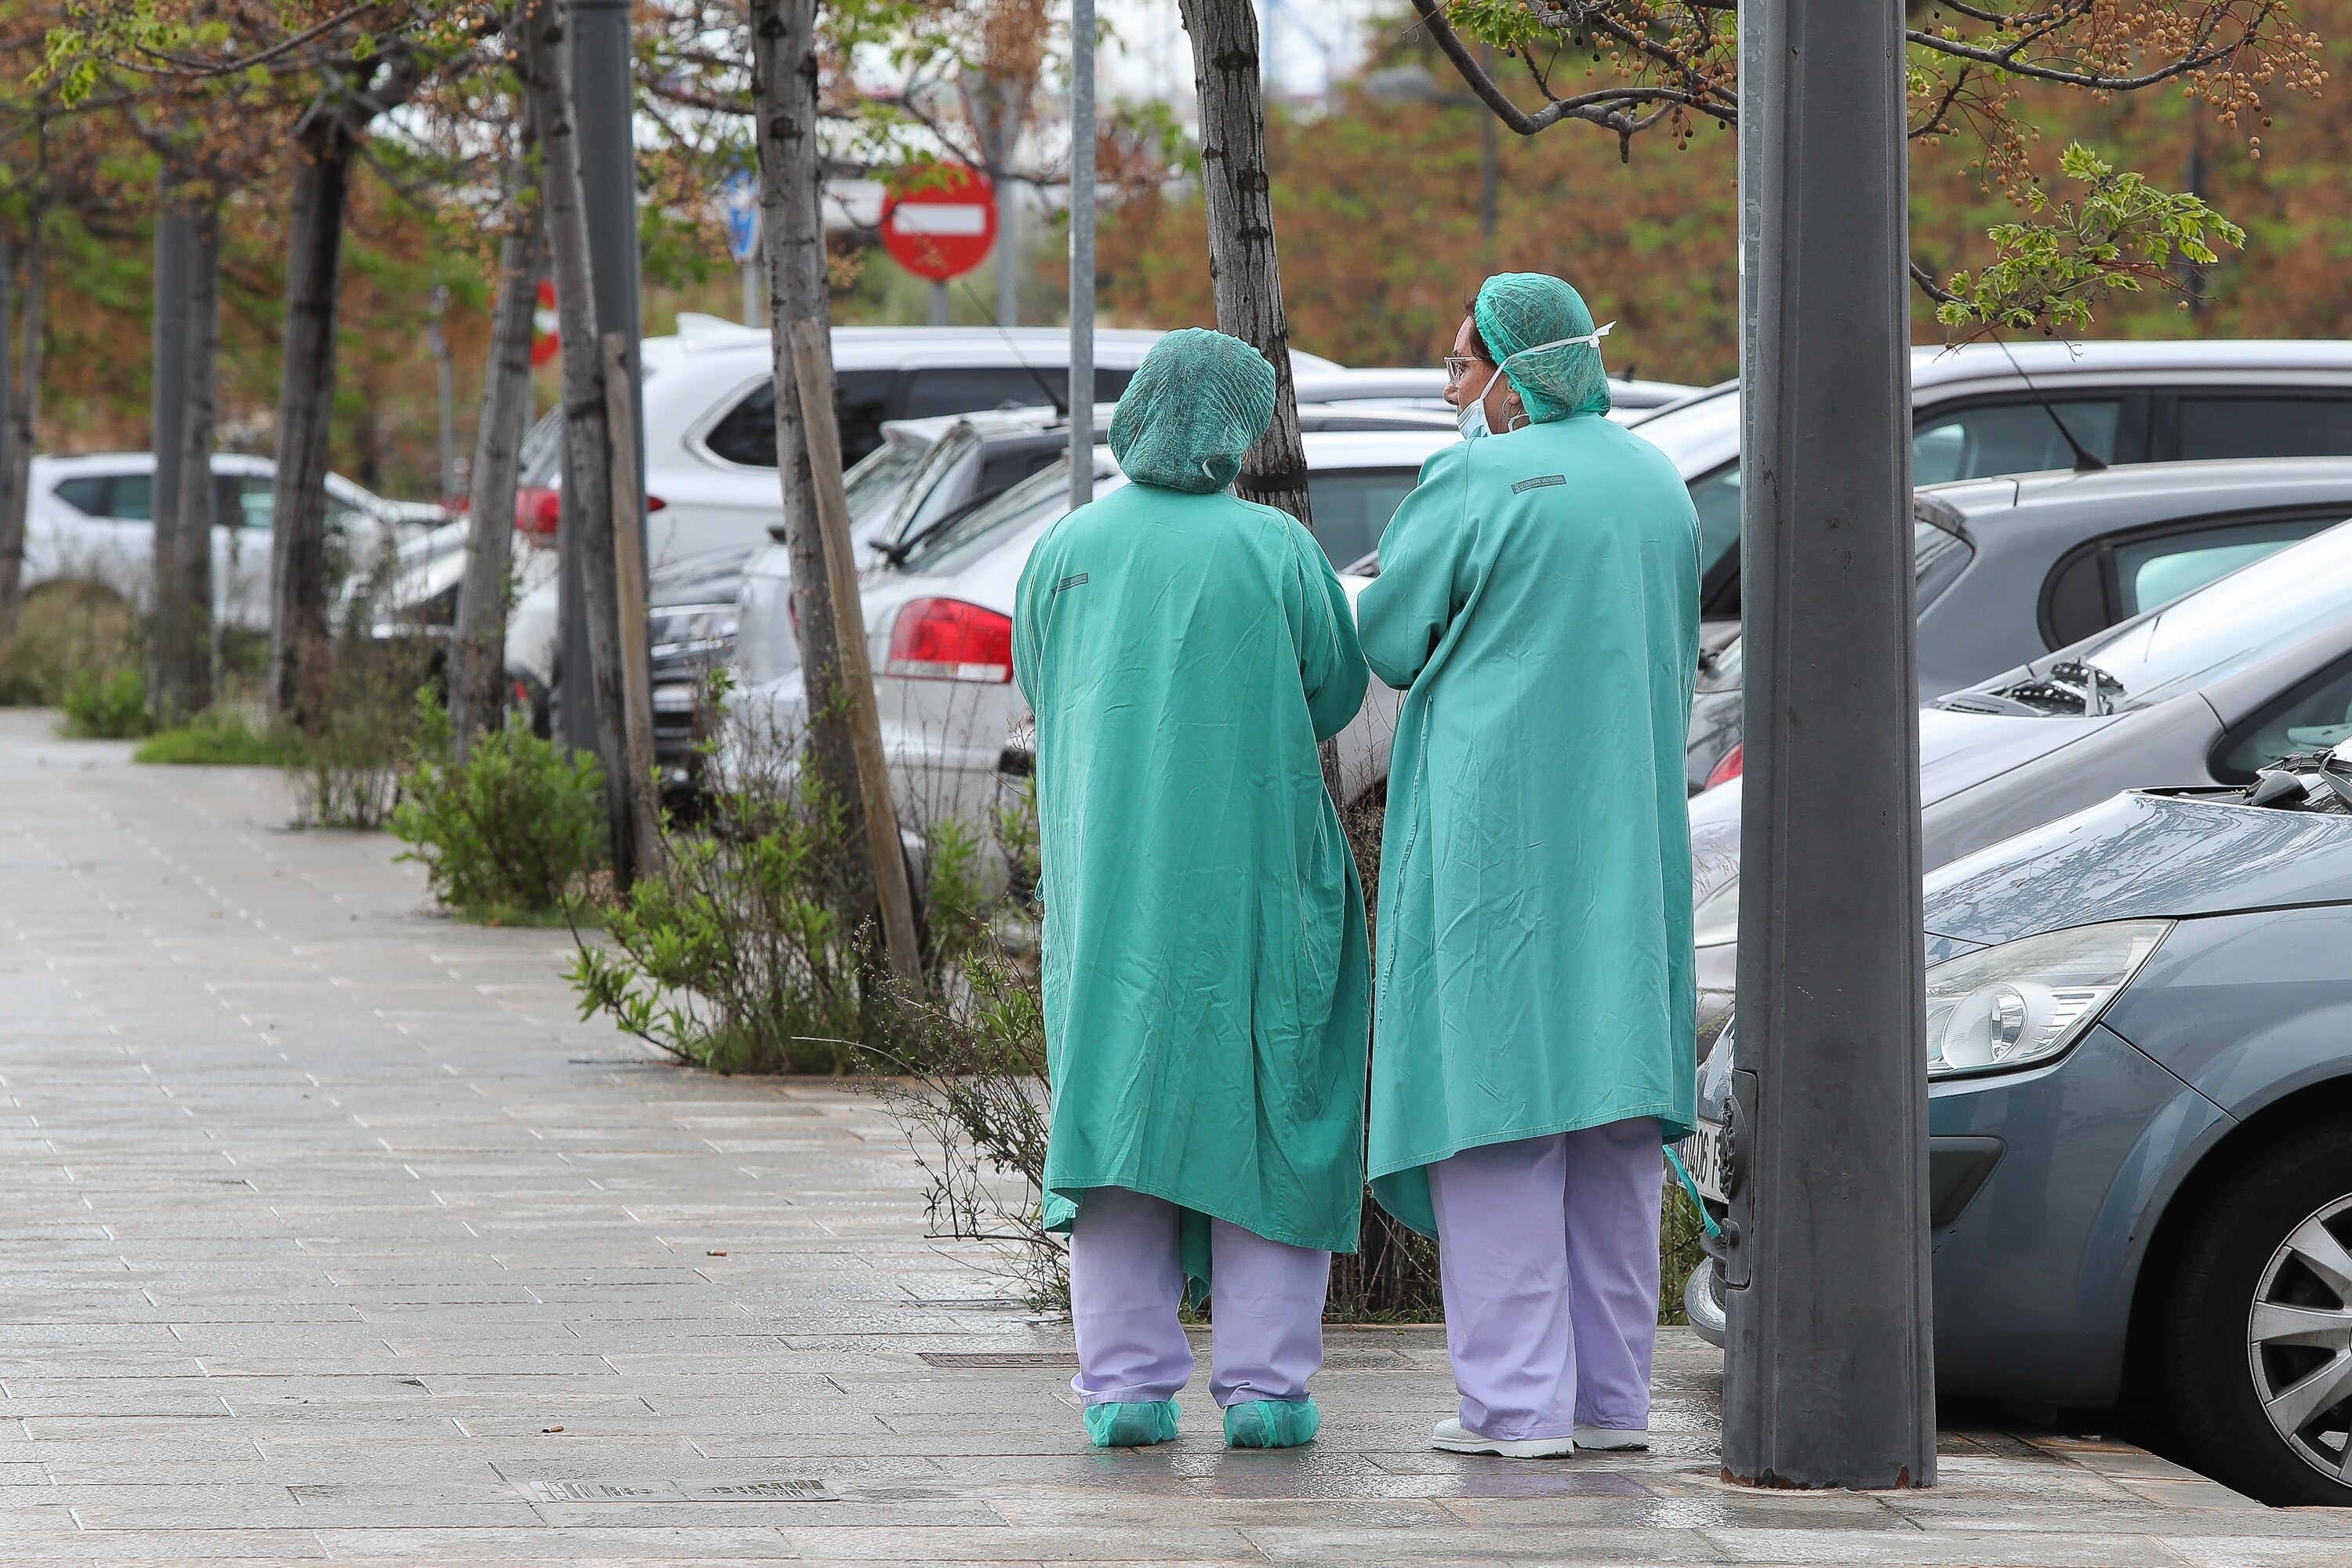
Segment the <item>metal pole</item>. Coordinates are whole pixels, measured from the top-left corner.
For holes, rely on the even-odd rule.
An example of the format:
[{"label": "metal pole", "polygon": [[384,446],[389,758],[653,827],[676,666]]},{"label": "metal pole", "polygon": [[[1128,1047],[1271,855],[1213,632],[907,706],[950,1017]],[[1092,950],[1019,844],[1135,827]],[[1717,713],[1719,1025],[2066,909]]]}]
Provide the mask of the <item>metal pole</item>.
[{"label": "metal pole", "polygon": [[[1478,114],[1481,126],[1481,194],[1480,213],[1482,239],[1485,249],[1484,260],[1491,267],[1497,224],[1498,152],[1496,117],[1475,97],[1468,98],[1469,106]],[[1493,55],[1492,47],[1481,44],[1481,62],[1491,71]]]},{"label": "metal pole", "polygon": [[1924,1487],[1936,1479],[1927,1213],[1923,968],[1911,539],[1908,306],[1903,12],[1881,0],[1755,0],[1743,5],[1743,214],[1754,226],[1747,288],[1754,332],[1744,347],[1743,585],[1747,671],[1741,910],[1736,1034],[1723,1464],[1730,1479],[1784,1488]]},{"label": "metal pole", "polygon": [[[635,164],[631,33],[629,0],[568,0],[573,118],[580,153],[598,334],[619,331],[626,341],[632,430],[613,432],[613,439],[635,442],[630,471],[640,477],[634,508],[641,532],[644,526],[640,284]],[[579,487],[570,480],[571,458],[567,449],[559,546],[559,663],[567,693],[560,704],[559,739],[573,748],[620,756],[622,737],[614,737],[610,750],[597,747],[596,721],[586,679],[590,666],[580,552],[570,546],[575,531],[571,499]],[[648,556],[649,569],[661,564]]]},{"label": "metal pole", "polygon": [[[1019,205],[1015,199],[1015,183],[1008,170],[993,175],[998,220],[997,250],[997,322],[1002,327],[1019,325],[1018,262],[1020,248],[1018,229]],[[1009,163],[1017,126],[1000,128],[1004,160]],[[1001,97],[998,114],[1005,113]]]},{"label": "metal pole", "polygon": [[948,284],[942,280],[934,280],[929,286],[929,324],[938,327],[949,326],[950,321],[950,303]]},{"label": "metal pole", "polygon": [[760,308],[760,267],[755,259],[748,258],[738,266],[740,276],[742,319],[747,327],[759,327],[763,320]]},{"label": "metal pole", "polygon": [[1070,226],[1068,397],[1070,411],[1070,505],[1075,509],[1092,500],[1096,232],[1096,0],[1073,0],[1071,85]]}]

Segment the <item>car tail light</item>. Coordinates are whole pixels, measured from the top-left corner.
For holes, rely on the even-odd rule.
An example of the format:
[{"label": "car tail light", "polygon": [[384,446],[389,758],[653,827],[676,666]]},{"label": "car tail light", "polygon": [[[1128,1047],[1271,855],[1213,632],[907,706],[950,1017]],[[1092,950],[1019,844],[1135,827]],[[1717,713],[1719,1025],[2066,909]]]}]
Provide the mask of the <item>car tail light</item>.
[{"label": "car tail light", "polygon": [[1012,620],[1003,615],[961,601],[929,596],[911,601],[900,610],[894,623],[885,674],[896,677],[1000,683],[1009,681],[1012,672]]},{"label": "car tail light", "polygon": [[648,494],[646,499],[646,508],[648,513],[656,512],[665,510],[667,504],[666,499]]},{"label": "car tail light", "polygon": [[1707,775],[1703,787],[1711,788],[1741,776],[1743,770],[1743,743],[1735,743],[1728,752],[1718,762]]},{"label": "car tail light", "polygon": [[551,541],[558,535],[561,510],[561,492],[551,488],[525,486],[517,489],[514,524],[519,532]]}]

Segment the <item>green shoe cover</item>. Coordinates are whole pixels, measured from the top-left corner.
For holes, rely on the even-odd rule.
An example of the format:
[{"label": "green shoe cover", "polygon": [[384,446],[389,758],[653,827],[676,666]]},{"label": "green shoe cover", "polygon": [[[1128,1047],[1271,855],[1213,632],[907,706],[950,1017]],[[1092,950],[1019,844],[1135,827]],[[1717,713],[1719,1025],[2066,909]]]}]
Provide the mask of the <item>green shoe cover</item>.
[{"label": "green shoe cover", "polygon": [[1226,1442],[1232,1447],[1276,1448],[1302,1446],[1315,1439],[1321,1424],[1319,1409],[1311,1397],[1295,1402],[1257,1401],[1237,1404],[1224,1409],[1223,1422]]},{"label": "green shoe cover", "polygon": [[1150,1446],[1171,1440],[1177,1436],[1179,1407],[1174,1400],[1142,1403],[1108,1402],[1084,1406],[1081,1414],[1092,1443],[1100,1447],[1126,1447]]}]

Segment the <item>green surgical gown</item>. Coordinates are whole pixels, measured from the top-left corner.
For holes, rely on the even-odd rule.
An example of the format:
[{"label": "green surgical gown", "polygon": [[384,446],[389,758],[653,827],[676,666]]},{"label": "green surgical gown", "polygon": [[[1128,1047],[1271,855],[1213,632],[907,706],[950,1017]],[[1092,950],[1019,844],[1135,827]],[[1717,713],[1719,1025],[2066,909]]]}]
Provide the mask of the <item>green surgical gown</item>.
[{"label": "green surgical gown", "polygon": [[1286,514],[1218,492],[1192,494],[1137,482],[1072,513],[1048,530],[1018,585],[1013,668],[1034,711],[1042,858],[1044,1002],[1052,1097],[1045,1224],[1066,1230],[1087,1188],[1111,1184],[1166,1199],[1184,1210],[1185,1264],[1196,1291],[1205,1283],[1209,1217],[1300,1247],[1353,1251],[1360,1220],[1370,984],[1364,908],[1352,858],[1320,772],[1317,744],[1342,729],[1360,708],[1368,676],[1344,593],[1313,537]]},{"label": "green surgical gown", "polygon": [[1685,486],[1663,453],[1594,413],[1455,445],[1431,458],[1381,538],[1380,574],[1359,599],[1360,641],[1373,671],[1406,694],[1392,747],[1380,882],[1369,1164],[1375,1195],[1386,1210],[1423,1234],[1435,1234],[1425,1167],[1467,1148],[1655,1115],[1673,1139],[1693,1121],[1695,997],[1684,749],[1696,671],[1698,622],[1696,521]]}]

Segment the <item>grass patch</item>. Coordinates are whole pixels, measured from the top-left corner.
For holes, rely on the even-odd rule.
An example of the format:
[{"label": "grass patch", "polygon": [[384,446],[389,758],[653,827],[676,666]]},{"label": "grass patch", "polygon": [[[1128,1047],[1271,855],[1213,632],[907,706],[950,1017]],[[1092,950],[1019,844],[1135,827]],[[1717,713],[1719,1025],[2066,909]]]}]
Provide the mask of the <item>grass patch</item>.
[{"label": "grass patch", "polygon": [[292,766],[304,760],[304,751],[298,738],[250,728],[240,717],[205,714],[189,724],[159,731],[147,740],[132,756],[135,763],[169,765],[263,766]]}]

